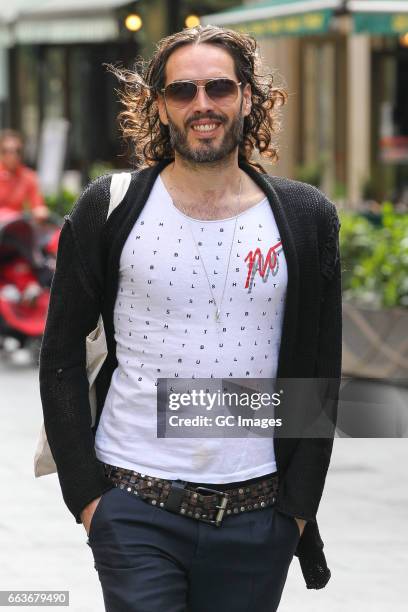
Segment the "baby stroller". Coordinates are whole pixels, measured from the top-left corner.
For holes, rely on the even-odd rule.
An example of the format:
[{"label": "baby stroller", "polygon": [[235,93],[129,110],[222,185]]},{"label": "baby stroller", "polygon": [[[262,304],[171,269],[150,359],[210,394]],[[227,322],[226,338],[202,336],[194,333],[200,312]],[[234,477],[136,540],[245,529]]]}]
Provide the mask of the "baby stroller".
[{"label": "baby stroller", "polygon": [[46,320],[52,278],[55,267],[56,255],[61,222],[53,218],[40,225],[34,223],[28,215],[0,209],[0,348],[6,348],[8,338],[14,339],[14,348],[27,348],[36,363]]}]

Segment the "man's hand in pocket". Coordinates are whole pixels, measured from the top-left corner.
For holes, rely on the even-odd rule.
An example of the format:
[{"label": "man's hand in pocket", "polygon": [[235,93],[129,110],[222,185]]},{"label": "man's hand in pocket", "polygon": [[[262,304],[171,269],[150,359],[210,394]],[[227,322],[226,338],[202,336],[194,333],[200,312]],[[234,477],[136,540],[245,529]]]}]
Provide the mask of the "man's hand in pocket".
[{"label": "man's hand in pocket", "polygon": [[300,534],[301,537],[304,529],[307,521],[303,519],[295,517],[296,522],[297,522]]},{"label": "man's hand in pocket", "polygon": [[101,498],[101,497],[96,498],[89,503],[82,511],[80,515],[81,520],[86,530],[87,536],[89,536],[89,529],[92,517]]}]

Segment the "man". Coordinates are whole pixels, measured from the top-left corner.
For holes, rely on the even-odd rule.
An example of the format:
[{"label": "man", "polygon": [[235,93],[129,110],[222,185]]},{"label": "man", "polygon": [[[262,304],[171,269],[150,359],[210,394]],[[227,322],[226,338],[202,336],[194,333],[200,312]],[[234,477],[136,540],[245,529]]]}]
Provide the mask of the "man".
[{"label": "man", "polygon": [[[125,136],[132,139],[136,159],[145,163],[133,175],[127,194],[106,223],[111,176],[100,177],[85,190],[63,227],[40,361],[40,382],[46,430],[66,504],[87,533],[108,611],[276,611],[294,553],[298,556],[308,588],[323,588],[330,577],[316,520],[334,438],[157,438],[156,431],[157,378],[322,378],[336,381],[330,392],[336,401],[341,360],[341,291],[338,240],[339,223],[335,207],[316,187],[266,174],[260,166],[250,162],[255,146],[265,157],[277,158],[271,139],[277,128],[277,109],[287,95],[272,85],[272,76],[260,77],[256,42],[246,35],[210,25],[181,31],[161,41],[144,73],[116,72],[125,82],[121,120]],[[98,412],[95,426],[91,428],[86,370],[85,338],[94,328],[102,312],[109,354],[97,379]]]},{"label": "man", "polygon": [[48,208],[44,205],[44,200],[40,192],[36,175],[34,171],[22,164],[23,144],[20,134],[12,130],[5,130],[0,133],[0,210],[23,212],[26,206],[29,207],[35,219],[40,221],[48,217]]}]

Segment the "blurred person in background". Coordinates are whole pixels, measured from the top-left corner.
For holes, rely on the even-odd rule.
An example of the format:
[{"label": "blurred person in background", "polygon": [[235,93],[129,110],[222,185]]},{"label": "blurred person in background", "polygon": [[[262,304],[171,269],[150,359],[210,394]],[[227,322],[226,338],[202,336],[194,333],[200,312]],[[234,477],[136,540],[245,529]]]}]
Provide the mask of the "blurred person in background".
[{"label": "blurred person in background", "polygon": [[4,210],[22,213],[28,208],[37,221],[41,221],[47,219],[49,212],[39,188],[37,177],[35,172],[23,164],[23,141],[21,136],[18,132],[8,129],[0,132],[0,213]]},{"label": "blurred person in background", "polygon": [[[311,185],[268,174],[255,158],[256,151],[273,162],[277,157],[273,136],[279,125],[277,110],[288,96],[261,67],[257,41],[246,34],[209,25],[184,30],[162,39],[145,69],[117,72],[125,84],[121,120],[124,136],[130,139],[139,168],[131,174],[128,191],[107,222],[112,175],[101,176],[86,187],[63,226],[40,360],[40,386],[45,426],[66,505],[87,534],[108,612],[272,612],[277,610],[293,555],[298,556],[307,588],[322,589],[330,579],[316,518],[332,450],[333,430],[326,437],[269,437],[158,438],[157,378],[220,379],[227,378],[316,378],[335,381],[334,397],[338,393],[341,367],[341,277],[336,206]],[[97,411],[95,426],[91,420],[85,342],[102,314],[109,353],[96,381]]]}]

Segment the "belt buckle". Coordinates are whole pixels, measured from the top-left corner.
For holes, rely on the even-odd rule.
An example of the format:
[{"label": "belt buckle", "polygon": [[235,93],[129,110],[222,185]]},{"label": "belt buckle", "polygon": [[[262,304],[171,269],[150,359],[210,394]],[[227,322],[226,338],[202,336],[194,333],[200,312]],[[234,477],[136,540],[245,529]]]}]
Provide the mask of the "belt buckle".
[{"label": "belt buckle", "polygon": [[218,510],[215,520],[207,519],[200,518],[200,520],[206,523],[212,524],[218,527],[221,526],[224,515],[229,498],[228,494],[224,491],[220,491],[205,487],[200,486],[194,489],[197,492],[201,491],[204,492],[215,493],[215,494],[223,496],[223,498],[220,505],[215,505]]}]

